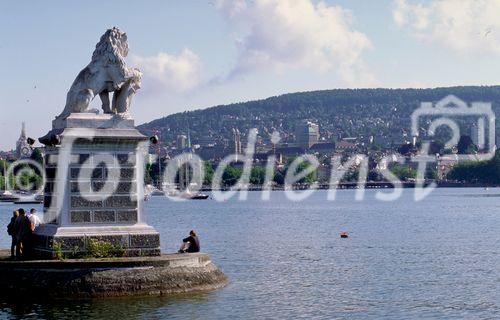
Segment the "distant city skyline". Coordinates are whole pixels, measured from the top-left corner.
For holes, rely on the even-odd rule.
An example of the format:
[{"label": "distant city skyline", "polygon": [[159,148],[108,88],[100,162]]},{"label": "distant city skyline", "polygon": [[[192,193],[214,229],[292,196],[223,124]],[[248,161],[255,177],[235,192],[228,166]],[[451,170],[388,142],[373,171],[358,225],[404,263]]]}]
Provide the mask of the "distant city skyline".
[{"label": "distant city skyline", "polygon": [[[0,150],[14,149],[19,136],[22,122],[26,122],[28,136],[38,138],[49,130],[52,119],[63,109],[67,91],[79,71],[88,64],[96,43],[106,29],[116,26],[127,32],[130,45],[129,65],[140,68],[144,74],[143,86],[134,101],[132,112],[137,124],[178,112],[234,102],[258,99],[290,92],[338,88],[379,87],[428,87],[462,85],[496,85],[500,66],[500,21],[495,17],[500,8],[500,1],[451,0],[435,1],[325,1],[291,0],[219,1],[153,1],[132,3],[87,1],[82,3],[59,1],[0,2],[0,59],[3,63],[4,76],[0,80],[0,109],[2,113]],[[99,106],[99,99],[92,103],[93,108]]]}]

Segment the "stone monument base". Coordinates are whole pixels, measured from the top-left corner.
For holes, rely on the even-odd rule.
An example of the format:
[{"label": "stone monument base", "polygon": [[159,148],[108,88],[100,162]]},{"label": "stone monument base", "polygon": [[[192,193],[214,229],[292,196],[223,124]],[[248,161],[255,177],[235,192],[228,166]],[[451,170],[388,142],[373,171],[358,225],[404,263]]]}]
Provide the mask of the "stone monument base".
[{"label": "stone monument base", "polygon": [[102,259],[35,260],[27,261],[9,261],[10,252],[3,249],[0,253],[0,296],[8,298],[15,298],[19,297],[23,299],[30,297],[34,299],[55,298],[67,299],[130,296],[154,296],[211,290],[223,287],[227,284],[228,280],[221,270],[212,263],[208,254],[203,253],[165,254],[155,257],[145,257]]},{"label": "stone monument base", "polygon": [[151,226],[147,225],[144,216],[144,159],[148,151],[148,139],[135,128],[133,120],[122,115],[83,113],[73,113],[63,119],[56,119],[53,123],[53,130],[42,140],[50,144],[46,148],[44,202],[44,224],[37,228],[34,246],[36,256],[40,258],[52,258],[61,254],[71,257],[80,256],[93,256],[88,252],[93,239],[104,247],[116,249],[126,256],[160,256],[160,244],[159,233]]},{"label": "stone monument base", "polygon": [[91,227],[60,227],[56,228],[49,225],[42,225],[35,235],[34,251],[35,257],[43,259],[49,259],[56,258],[60,252],[65,256],[76,256],[85,254],[91,240],[102,242],[113,245],[123,251],[123,256],[129,257],[148,256],[158,256],[161,254],[160,245],[160,238],[158,232],[153,228],[147,225],[141,226],[125,226],[117,227],[113,226]]}]

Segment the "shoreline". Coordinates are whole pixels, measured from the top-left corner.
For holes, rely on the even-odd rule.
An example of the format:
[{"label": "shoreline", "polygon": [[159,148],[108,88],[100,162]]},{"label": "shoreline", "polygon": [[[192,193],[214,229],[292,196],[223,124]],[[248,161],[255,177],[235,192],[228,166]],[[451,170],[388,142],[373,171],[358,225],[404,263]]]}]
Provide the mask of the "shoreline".
[{"label": "shoreline", "polygon": [[[496,188],[500,187],[500,183],[497,184],[493,183],[473,183],[451,182],[436,182],[436,188]],[[402,182],[398,184],[393,184],[389,182],[367,182],[362,184],[366,189],[401,188],[416,188],[416,182]],[[319,184],[313,189],[322,190],[326,190],[335,189],[339,190],[348,189],[358,189],[359,187],[358,183],[355,182],[351,183],[342,183],[334,187],[328,184]],[[276,186],[271,187],[271,191],[300,190],[312,189],[312,185],[304,184],[302,185],[293,185],[292,187]],[[208,186],[204,186],[198,191],[202,192],[225,191],[229,191],[232,187],[223,187],[218,189],[214,189]],[[240,188],[236,190],[259,191],[269,190],[261,185],[253,185],[246,188]],[[424,182],[423,187],[429,186],[433,181]]]}]

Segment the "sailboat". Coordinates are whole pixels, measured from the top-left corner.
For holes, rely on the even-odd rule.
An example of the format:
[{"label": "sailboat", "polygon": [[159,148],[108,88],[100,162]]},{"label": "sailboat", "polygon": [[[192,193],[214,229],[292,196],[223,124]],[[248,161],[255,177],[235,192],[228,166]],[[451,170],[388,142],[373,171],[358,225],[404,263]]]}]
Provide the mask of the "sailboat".
[{"label": "sailboat", "polygon": [[13,194],[11,191],[7,190],[7,179],[6,175],[5,162],[4,163],[4,190],[1,194],[0,192],[0,202],[12,202],[18,200],[19,200],[19,196]]},{"label": "sailboat", "polygon": [[187,188],[184,192],[179,195],[180,198],[191,200],[204,200],[209,198],[209,196],[208,194],[200,193],[193,193]]},{"label": "sailboat", "polygon": [[[188,167],[190,166],[184,166],[184,180],[183,178],[185,186],[186,184],[186,188],[183,192],[179,192],[176,196],[177,196],[184,199],[193,200],[204,200],[209,198],[209,195],[207,194],[196,192],[191,192],[189,189],[189,183],[188,185],[189,178],[189,174]],[[191,146],[190,132],[188,127],[188,148],[190,152],[194,152]]]}]

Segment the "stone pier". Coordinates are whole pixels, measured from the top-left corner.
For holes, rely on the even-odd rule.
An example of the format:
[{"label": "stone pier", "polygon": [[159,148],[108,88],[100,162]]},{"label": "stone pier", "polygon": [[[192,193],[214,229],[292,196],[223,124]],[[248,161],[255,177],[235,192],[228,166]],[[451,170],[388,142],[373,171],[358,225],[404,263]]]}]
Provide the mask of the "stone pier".
[{"label": "stone pier", "polygon": [[164,254],[153,257],[134,257],[114,259],[71,259],[62,261],[54,260],[9,261],[10,252],[6,250],[0,250],[0,298],[44,299],[59,298],[67,299],[130,296],[156,296],[213,290],[225,286],[228,281],[226,277],[211,261],[209,256],[203,253],[181,254]]}]

